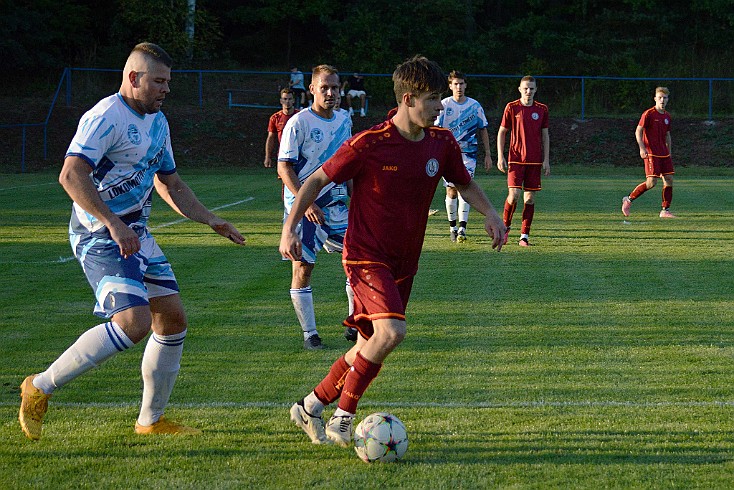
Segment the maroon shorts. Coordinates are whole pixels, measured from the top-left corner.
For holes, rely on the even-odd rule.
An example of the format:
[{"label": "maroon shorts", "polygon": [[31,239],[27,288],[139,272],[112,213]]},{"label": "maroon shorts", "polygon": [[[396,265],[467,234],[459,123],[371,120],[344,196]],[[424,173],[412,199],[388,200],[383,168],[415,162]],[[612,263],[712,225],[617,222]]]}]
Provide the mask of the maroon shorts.
[{"label": "maroon shorts", "polygon": [[345,263],[344,268],[348,279],[354,292],[354,312],[344,322],[345,326],[357,328],[363,337],[369,339],[375,332],[371,321],[381,319],[392,319],[405,320],[405,311],[411,291],[414,275],[396,279],[390,269],[384,264],[371,262],[369,263]]},{"label": "maroon shorts", "polygon": [[672,160],[670,156],[664,157],[649,156],[643,159],[645,168],[646,177],[660,177],[664,175],[670,175],[674,174],[674,170]]},{"label": "maroon shorts", "polygon": [[509,188],[519,188],[528,191],[537,191],[541,190],[541,175],[542,165],[534,164],[527,164],[509,163],[507,178]]}]

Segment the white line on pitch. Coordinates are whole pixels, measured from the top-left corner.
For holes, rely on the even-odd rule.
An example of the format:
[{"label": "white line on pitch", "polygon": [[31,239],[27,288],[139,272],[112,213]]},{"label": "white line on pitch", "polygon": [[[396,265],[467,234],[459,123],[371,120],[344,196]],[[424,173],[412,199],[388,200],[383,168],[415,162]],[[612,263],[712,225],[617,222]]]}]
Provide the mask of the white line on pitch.
[{"label": "white line on pitch", "polygon": [[[474,409],[480,408],[495,409],[531,408],[585,408],[663,408],[674,407],[678,408],[711,407],[730,408],[734,407],[734,401],[643,402],[619,401],[580,401],[576,402],[552,401],[485,402],[470,402],[466,403],[452,402],[447,403],[431,402],[388,402],[364,401],[359,406],[401,408],[407,409],[420,408]],[[197,403],[177,403],[168,405],[173,407],[199,409],[214,408],[286,408],[291,406],[292,402],[270,402],[266,401],[254,402],[219,402]],[[140,402],[107,403],[99,402],[80,403],[66,402],[60,402],[52,404],[58,407],[97,408],[115,408],[138,407]],[[0,406],[14,406],[18,403],[0,402]]]},{"label": "white line on pitch", "polygon": [[[0,261],[0,265],[23,265],[46,264],[61,264],[75,260],[75,257],[70,256],[68,257],[60,257],[56,260],[36,261]],[[234,202],[222,205],[211,209],[211,211],[216,211],[254,200],[254,197],[247,197],[247,198]],[[151,231],[178,224],[188,221],[191,221],[187,218],[182,218],[177,220],[155,226],[149,228]]]},{"label": "white line on pitch", "polygon": [[14,190],[33,187],[45,186],[58,184],[58,182],[47,182],[49,183],[31,184],[16,186],[12,187],[0,188],[0,192]]}]

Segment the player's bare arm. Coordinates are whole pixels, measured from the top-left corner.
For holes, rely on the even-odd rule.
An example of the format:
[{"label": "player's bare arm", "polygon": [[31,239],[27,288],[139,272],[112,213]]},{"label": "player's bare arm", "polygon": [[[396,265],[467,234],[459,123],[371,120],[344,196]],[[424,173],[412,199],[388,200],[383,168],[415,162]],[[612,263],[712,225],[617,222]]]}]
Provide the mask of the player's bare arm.
[{"label": "player's bare arm", "polygon": [[177,173],[166,175],[156,174],[154,182],[156,190],[171,208],[184,217],[209,226],[217,233],[235,243],[243,246],[246,240],[233,225],[210,211],[200,202],[193,192]]},{"label": "player's bare arm", "polygon": [[550,147],[549,138],[549,132],[548,128],[543,128],[541,133],[542,139],[542,143],[544,155],[542,166],[545,176],[549,176],[550,174],[549,151]]},{"label": "player's bare arm", "polygon": [[492,240],[492,247],[500,251],[503,243],[506,230],[504,223],[479,185],[472,179],[469,184],[465,185],[455,184],[457,189],[465,200],[475,209],[485,216],[485,229]]},{"label": "player's bare arm", "polygon": [[478,130],[479,135],[483,145],[485,152],[485,156],[484,160],[485,170],[490,171],[493,165],[490,148],[489,137],[486,127]]},{"label": "player's bare arm", "polygon": [[[300,190],[301,186],[300,182],[292,164],[286,161],[282,161],[278,160],[278,174],[286,187],[295,195],[297,196]],[[313,202],[310,207],[306,210],[305,217],[310,221],[319,225],[324,224],[325,216],[322,209]]]},{"label": "player's bare arm", "polygon": [[648,152],[644,142],[644,127],[640,126],[637,126],[635,133],[636,140],[638,144],[640,152],[640,157],[644,159],[648,157]]},{"label": "player's bare arm", "polygon": [[498,131],[497,140],[497,167],[500,172],[505,173],[507,169],[507,163],[504,156],[504,149],[505,145],[506,135],[508,131],[506,127],[500,126]]},{"label": "player's bare arm", "polygon": [[109,231],[111,237],[119,246],[121,255],[126,258],[138,252],[141,246],[137,233],[125,224],[118,216],[113,213],[100,197],[90,177],[91,168],[87,162],[80,157],[68,156],[65,160],[59,178],[59,182],[70,197],[83,209],[92,215],[105,225]]},{"label": "player's bare arm", "polygon": [[274,132],[269,132],[266,141],[265,150],[264,167],[268,168],[272,168],[272,156],[275,150],[276,144],[276,136]]},{"label": "player's bare arm", "polygon": [[303,218],[308,209],[312,207],[320,191],[331,181],[323,170],[320,168],[310,176],[299,189],[289,215],[284,224],[279,248],[281,255],[291,260],[301,260],[301,241],[296,232],[296,228],[298,224]]}]

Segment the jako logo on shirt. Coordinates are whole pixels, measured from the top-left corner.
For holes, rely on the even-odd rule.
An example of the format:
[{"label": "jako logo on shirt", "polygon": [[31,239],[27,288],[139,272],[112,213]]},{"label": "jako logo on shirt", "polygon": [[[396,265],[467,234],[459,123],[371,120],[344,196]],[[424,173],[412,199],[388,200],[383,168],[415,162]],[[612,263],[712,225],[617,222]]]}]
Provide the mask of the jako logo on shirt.
[{"label": "jako logo on shirt", "polygon": [[134,124],[129,124],[127,132],[129,141],[135,145],[140,145],[142,140],[140,133],[138,129]]},{"label": "jako logo on shirt", "polygon": [[426,164],[426,172],[428,176],[433,177],[437,174],[439,168],[439,164],[437,160],[435,158],[431,158]]},{"label": "jako logo on shirt", "polygon": [[310,135],[312,140],[316,142],[316,143],[320,143],[323,139],[323,132],[318,128],[313,128]]},{"label": "jako logo on shirt", "polygon": [[539,115],[539,114],[534,112],[533,114],[532,112],[532,116],[531,116],[533,120],[538,120],[540,116]]}]

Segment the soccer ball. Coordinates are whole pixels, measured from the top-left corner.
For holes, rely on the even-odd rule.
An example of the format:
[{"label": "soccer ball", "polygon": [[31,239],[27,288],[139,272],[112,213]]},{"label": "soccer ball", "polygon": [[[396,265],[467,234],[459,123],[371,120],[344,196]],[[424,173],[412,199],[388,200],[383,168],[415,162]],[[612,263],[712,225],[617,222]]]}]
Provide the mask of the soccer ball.
[{"label": "soccer ball", "polygon": [[397,417],[389,413],[381,412],[369,415],[357,425],[354,435],[355,450],[359,458],[368,463],[375,462],[392,462],[403,457],[408,447],[408,438],[405,426]]}]

